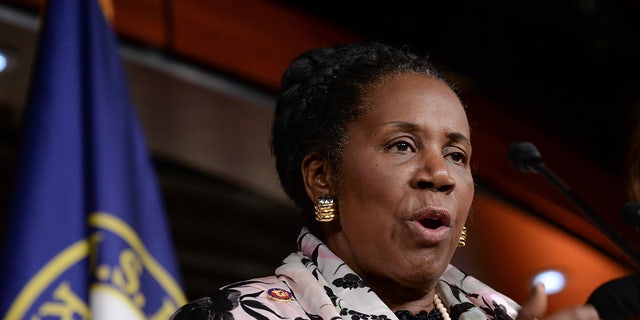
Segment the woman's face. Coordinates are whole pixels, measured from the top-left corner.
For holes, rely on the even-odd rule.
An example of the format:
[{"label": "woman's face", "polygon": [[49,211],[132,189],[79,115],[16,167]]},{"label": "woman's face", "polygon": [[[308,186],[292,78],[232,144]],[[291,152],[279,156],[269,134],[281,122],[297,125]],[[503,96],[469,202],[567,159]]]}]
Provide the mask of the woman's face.
[{"label": "woman's face", "polygon": [[469,161],[471,155],[470,130],[463,106],[452,90],[443,82],[424,75],[406,73],[386,80],[370,91],[366,112],[347,128],[347,142],[336,193],[339,212],[339,225],[334,232],[327,236],[327,245],[374,289],[392,286],[421,289],[433,286],[448,264],[456,248],[473,199],[474,187]]}]

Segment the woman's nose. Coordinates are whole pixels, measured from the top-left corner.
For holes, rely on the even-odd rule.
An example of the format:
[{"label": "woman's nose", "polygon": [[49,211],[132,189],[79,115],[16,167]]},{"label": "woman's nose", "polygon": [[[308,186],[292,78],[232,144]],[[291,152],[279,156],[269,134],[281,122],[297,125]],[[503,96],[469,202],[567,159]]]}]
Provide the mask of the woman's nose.
[{"label": "woman's nose", "polygon": [[446,159],[439,155],[427,155],[425,159],[417,169],[412,182],[412,187],[418,189],[430,190],[438,192],[450,193],[454,189],[455,181],[451,175],[450,172],[449,164]]}]

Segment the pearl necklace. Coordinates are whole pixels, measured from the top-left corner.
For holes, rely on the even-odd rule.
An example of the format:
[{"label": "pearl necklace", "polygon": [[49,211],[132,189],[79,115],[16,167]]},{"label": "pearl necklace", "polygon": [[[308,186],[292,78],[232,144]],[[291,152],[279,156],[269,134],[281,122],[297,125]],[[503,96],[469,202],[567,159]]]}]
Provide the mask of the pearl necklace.
[{"label": "pearl necklace", "polygon": [[414,314],[406,310],[398,310],[394,312],[398,319],[403,320],[427,320],[432,319],[451,320],[450,316],[446,308],[439,297],[435,292],[434,295],[433,301],[434,305],[434,309],[429,312],[422,310],[418,314]]},{"label": "pearl necklace", "polygon": [[443,320],[451,320],[451,319],[446,308],[443,304],[440,298],[437,293],[434,293],[434,299],[433,301],[436,309],[441,313]]}]

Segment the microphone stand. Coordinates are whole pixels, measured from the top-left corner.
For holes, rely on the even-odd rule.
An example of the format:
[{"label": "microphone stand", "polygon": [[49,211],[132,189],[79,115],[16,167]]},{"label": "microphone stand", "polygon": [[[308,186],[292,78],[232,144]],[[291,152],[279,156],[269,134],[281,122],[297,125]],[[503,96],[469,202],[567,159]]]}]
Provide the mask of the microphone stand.
[{"label": "microphone stand", "polygon": [[561,180],[541,163],[534,165],[534,167],[537,171],[548,180],[574,204],[580,211],[585,218],[593,225],[601,231],[619,248],[630,257],[632,258],[636,265],[640,266],[640,257],[633,251],[627,247],[617,235],[617,234],[611,231],[599,217],[599,216],[592,212],[585,202],[581,199]]},{"label": "microphone stand", "polygon": [[529,164],[530,167],[543,176],[555,186],[559,190],[580,210],[583,215],[591,224],[595,226],[608,237],[608,239],[612,242],[635,262],[636,266],[640,266],[640,256],[625,245],[618,236],[612,232],[600,218],[593,212],[591,210],[586,203],[575,194],[572,191],[565,183],[552,172],[540,161],[538,162],[534,162]]}]

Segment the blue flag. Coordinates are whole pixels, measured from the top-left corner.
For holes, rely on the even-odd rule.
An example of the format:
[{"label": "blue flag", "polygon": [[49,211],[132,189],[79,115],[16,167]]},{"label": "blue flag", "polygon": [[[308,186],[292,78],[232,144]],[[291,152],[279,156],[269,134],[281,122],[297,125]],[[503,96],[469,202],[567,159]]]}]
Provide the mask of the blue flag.
[{"label": "blue flag", "polygon": [[14,194],[7,221],[0,265],[0,315],[5,319],[165,319],[185,302],[166,218],[153,167],[131,102],[114,32],[105,19],[96,0],[49,0],[42,21],[29,99],[24,116],[24,122]]}]

